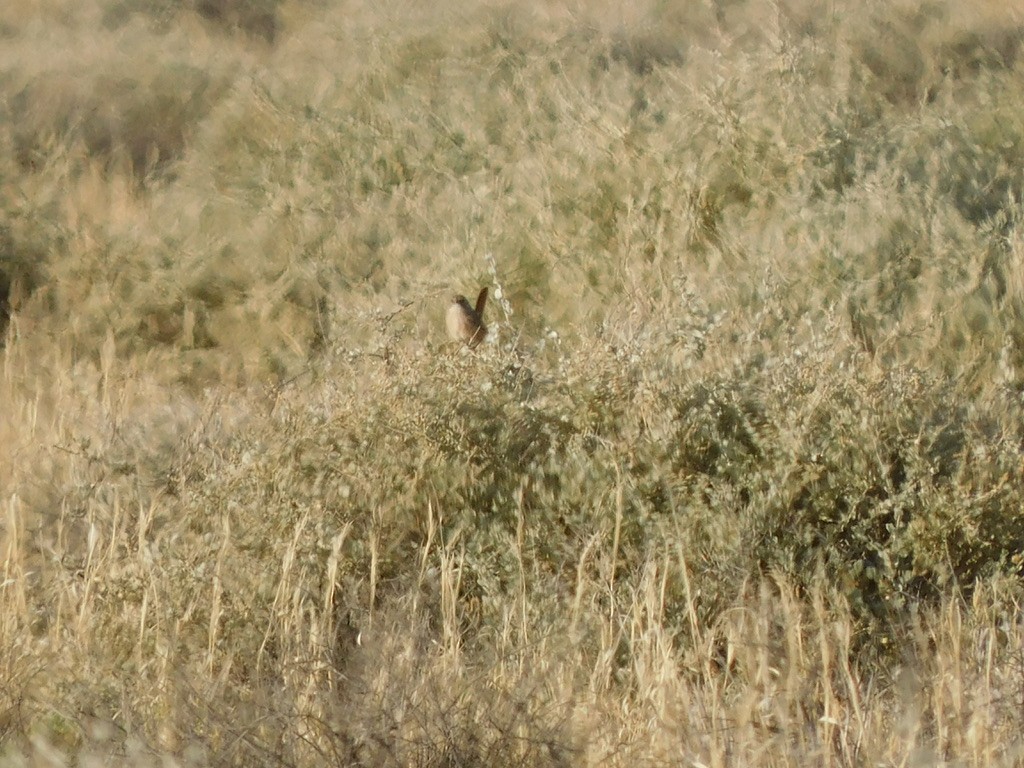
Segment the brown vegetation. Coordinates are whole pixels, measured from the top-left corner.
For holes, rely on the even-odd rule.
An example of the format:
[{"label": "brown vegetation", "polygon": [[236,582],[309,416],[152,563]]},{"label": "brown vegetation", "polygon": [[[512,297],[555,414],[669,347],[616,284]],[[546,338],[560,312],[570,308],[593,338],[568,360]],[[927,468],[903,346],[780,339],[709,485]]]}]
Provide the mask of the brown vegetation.
[{"label": "brown vegetation", "polygon": [[[1014,765],[1022,761],[1024,509],[1024,337],[1021,7],[1007,3],[801,2],[430,4],[13,0],[0,7],[0,656],[0,765],[733,766]],[[454,291],[491,285],[487,341],[470,352],[446,341],[445,310]]]}]

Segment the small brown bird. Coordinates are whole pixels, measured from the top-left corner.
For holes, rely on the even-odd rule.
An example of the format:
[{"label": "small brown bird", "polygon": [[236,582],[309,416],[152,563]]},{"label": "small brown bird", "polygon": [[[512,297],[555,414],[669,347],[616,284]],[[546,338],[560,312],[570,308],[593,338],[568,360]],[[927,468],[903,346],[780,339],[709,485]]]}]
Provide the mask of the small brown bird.
[{"label": "small brown bird", "polygon": [[484,286],[479,293],[475,308],[471,306],[463,295],[455,295],[449,307],[446,316],[446,323],[449,335],[457,341],[463,342],[471,348],[475,348],[485,337],[487,333],[487,329],[483,322],[482,317],[488,294],[488,288]]}]

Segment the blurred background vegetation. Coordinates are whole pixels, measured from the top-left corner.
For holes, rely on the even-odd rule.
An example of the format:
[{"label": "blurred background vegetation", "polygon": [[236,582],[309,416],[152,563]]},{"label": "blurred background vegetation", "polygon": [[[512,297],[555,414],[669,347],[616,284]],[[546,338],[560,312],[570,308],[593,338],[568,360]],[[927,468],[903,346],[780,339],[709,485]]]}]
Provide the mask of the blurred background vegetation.
[{"label": "blurred background vegetation", "polygon": [[[1019,607],[1024,561],[1024,279],[1024,80],[1021,3],[708,0],[639,3],[335,2],[320,0],[7,0],[0,9],[0,705],[0,764],[361,765],[1015,765],[1021,758],[1024,647]],[[488,343],[472,354],[445,339],[443,315],[451,294],[491,286]]]}]

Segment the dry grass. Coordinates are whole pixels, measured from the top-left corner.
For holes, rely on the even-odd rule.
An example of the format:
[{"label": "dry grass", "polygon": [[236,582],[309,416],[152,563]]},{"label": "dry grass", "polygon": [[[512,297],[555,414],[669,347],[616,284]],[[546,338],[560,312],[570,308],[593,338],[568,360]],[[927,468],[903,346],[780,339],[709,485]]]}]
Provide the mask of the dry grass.
[{"label": "dry grass", "polygon": [[[735,766],[1006,766],[1024,763],[1023,595],[1024,285],[1020,278],[1024,71],[1018,63],[1024,8],[1000,3],[771,3],[754,0],[638,4],[330,4],[287,0],[5,2],[0,17],[0,305],[0,765]],[[488,342],[472,354],[446,344],[443,315],[448,296],[490,285]]]}]

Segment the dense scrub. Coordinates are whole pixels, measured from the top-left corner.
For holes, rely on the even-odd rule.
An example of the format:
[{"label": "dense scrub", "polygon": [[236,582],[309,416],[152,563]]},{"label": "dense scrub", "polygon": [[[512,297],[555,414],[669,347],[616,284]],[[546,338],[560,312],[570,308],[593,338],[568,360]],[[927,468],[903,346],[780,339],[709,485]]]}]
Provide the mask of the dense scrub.
[{"label": "dense scrub", "polygon": [[[1024,495],[1024,284],[1020,280],[1024,78],[1019,61],[1024,8],[1002,3],[841,3],[679,2],[628,10],[592,4],[378,6],[290,1],[25,3],[0,8],[0,356],[0,763],[380,765],[1010,765],[1019,760],[1024,647],[1019,617]],[[443,337],[446,301],[491,286],[488,343],[469,353]]]}]

